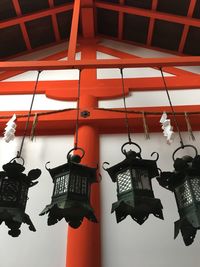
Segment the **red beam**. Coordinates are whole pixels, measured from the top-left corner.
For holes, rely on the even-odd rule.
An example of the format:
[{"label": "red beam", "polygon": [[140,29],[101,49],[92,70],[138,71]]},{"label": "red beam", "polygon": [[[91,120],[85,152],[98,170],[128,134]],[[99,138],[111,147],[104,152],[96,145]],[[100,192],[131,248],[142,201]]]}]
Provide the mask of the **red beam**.
[{"label": "red beam", "polygon": [[[23,21],[21,24],[20,22],[20,26],[21,30],[26,46],[28,50],[32,50],[31,43],[30,45],[30,41],[25,25]],[[19,1],[17,0],[12,0],[13,5],[15,10],[18,17],[21,17],[22,15],[21,9],[19,3]]]},{"label": "red beam", "polygon": [[[118,22],[118,39],[121,40],[122,40],[123,36],[123,22],[124,16],[123,12],[120,11],[119,13]],[[120,0],[120,6],[123,6],[125,1],[126,0]]]},{"label": "red beam", "polygon": [[185,57],[179,57],[157,58],[146,58],[124,59],[110,59],[94,60],[90,59],[86,60],[75,60],[70,62],[68,61],[57,61],[53,60],[49,61],[18,61],[0,62],[0,71],[4,71],[9,70],[11,71],[16,70],[26,71],[31,70],[47,70],[70,69],[84,69],[107,68],[129,68],[152,67],[158,67],[158,68],[166,66],[166,67],[173,66],[200,66],[200,56],[187,56]]},{"label": "red beam", "polygon": [[[151,18],[149,24],[147,39],[147,45],[151,46],[149,45],[151,45],[153,33],[155,20],[154,18]],[[152,3],[152,10],[155,11],[157,7],[158,1],[159,0],[153,0]]]},{"label": "red beam", "polygon": [[[58,60],[64,58],[66,55],[66,50],[62,51],[61,51],[52,55],[39,59],[40,60]],[[24,73],[24,71],[6,71],[0,74],[0,81],[7,79],[20,74]]]},{"label": "red beam", "polygon": [[[77,81],[40,81],[38,85],[37,92],[39,94],[46,94],[50,98],[61,100],[67,100],[72,101],[77,98]],[[105,79],[103,80],[98,80],[94,83],[89,84],[88,83],[86,87],[81,85],[82,91],[87,90],[99,99],[110,99],[118,97],[121,97],[121,79]],[[163,90],[163,82],[161,78],[125,78],[125,84],[126,92],[131,91],[140,91]],[[166,77],[166,81],[167,85],[170,90],[195,89],[200,89],[200,76],[197,75],[191,79],[191,76],[171,77]],[[21,94],[32,94],[35,83],[31,81],[29,82],[0,82],[0,95]],[[70,88],[70,90],[66,90],[66,88]]]},{"label": "red beam", "polygon": [[71,61],[75,60],[76,50],[77,42],[78,28],[80,12],[80,0],[75,0],[74,4],[73,13],[71,28],[69,43],[68,50],[68,60]]},{"label": "red beam", "polygon": [[84,38],[90,38],[90,39],[95,37],[95,32],[94,27],[95,29],[94,23],[95,25],[94,18],[94,1],[92,0],[82,0],[81,3],[81,20],[82,30],[82,34]]},{"label": "red beam", "polygon": [[[37,135],[49,135],[66,134],[67,131],[69,135],[70,134],[74,133],[76,116],[76,110],[72,110],[74,111],[69,111],[55,114],[38,116]],[[90,116],[86,118],[80,117],[80,125],[92,125],[98,127],[101,134],[108,133],[122,133],[127,131],[124,125],[124,113],[116,112],[94,109],[86,108],[90,112]],[[162,106],[160,107],[151,107],[129,108],[128,111],[132,111],[143,112],[147,113],[150,112],[156,112],[161,114],[146,114],[147,123],[150,132],[162,132],[160,123],[159,122],[161,115],[163,111],[169,112],[171,111],[169,106]],[[199,125],[200,114],[195,114],[196,112],[200,112],[200,105],[195,105],[193,106],[174,106],[175,112],[186,112],[189,114],[190,122],[193,130],[200,130],[200,123]],[[131,131],[136,132],[143,132],[143,125],[142,114],[137,114],[129,113],[128,116],[131,127]],[[27,118],[17,118],[17,128],[16,135],[22,135],[24,131],[24,128]],[[181,130],[187,130],[186,127],[185,117],[182,113],[182,115],[177,115],[178,122]],[[27,111],[10,111],[8,112],[0,112],[0,116],[8,116],[12,117],[13,114],[26,114],[27,116]],[[8,120],[8,118],[4,119],[1,119],[0,130],[3,133],[5,126],[5,124]],[[32,112],[33,114],[41,112],[37,110]],[[29,134],[31,129],[31,123],[30,122],[29,130]],[[31,122],[33,122],[33,117],[31,117]],[[79,111],[85,110],[85,107]],[[188,113],[194,113],[191,115]],[[117,111],[118,109],[114,109]]]},{"label": "red beam", "polygon": [[[178,52],[183,53],[184,48],[185,44],[189,29],[189,25],[184,25],[183,34],[182,32],[181,40],[179,45]],[[196,3],[198,1],[194,0],[190,0],[190,4],[188,10],[188,14],[186,15],[190,18],[192,18],[192,17]]]},{"label": "red beam", "polygon": [[25,23],[25,22],[41,18],[41,17],[50,16],[54,14],[60,13],[66,11],[72,10],[73,8],[73,4],[64,4],[66,5],[56,7],[42,11],[27,15],[26,15],[19,17],[10,19],[3,22],[0,22],[0,29],[7,27],[9,27],[18,24]]},{"label": "red beam", "polygon": [[[96,48],[97,51],[111,55],[115,57],[117,57],[121,59],[139,58],[141,57],[131,54],[127,54],[129,53],[124,52],[111,48],[101,45],[97,45]],[[180,75],[198,75],[194,73],[188,71],[173,67],[165,67],[165,72],[175,75],[179,76]],[[155,69],[157,69],[156,67]]]},{"label": "red beam", "polygon": [[[51,16],[53,28],[56,41],[60,41],[61,40],[59,31],[58,26],[57,19],[55,14],[51,14],[53,15]],[[54,8],[54,1],[52,0],[48,0],[50,8]]]},{"label": "red beam", "polygon": [[101,8],[115,11],[120,12],[136,15],[141,16],[157,19],[163,20],[166,21],[178,23],[191,26],[200,27],[200,20],[198,19],[190,18],[182,16],[175,15],[164,13],[159,12],[155,11],[147,10],[139,8],[127,6],[122,6],[115,4],[110,4],[102,2],[95,2],[95,6],[99,8]]}]

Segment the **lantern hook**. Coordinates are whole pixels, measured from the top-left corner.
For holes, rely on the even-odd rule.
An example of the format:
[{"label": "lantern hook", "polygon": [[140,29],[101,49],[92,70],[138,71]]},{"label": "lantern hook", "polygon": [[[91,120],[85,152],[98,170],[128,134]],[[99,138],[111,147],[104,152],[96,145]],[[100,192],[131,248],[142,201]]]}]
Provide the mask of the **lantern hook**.
[{"label": "lantern hook", "polygon": [[47,168],[47,165],[51,162],[49,161],[45,164],[45,168],[48,172],[50,169],[51,168]]},{"label": "lantern hook", "polygon": [[121,148],[121,152],[126,156],[127,154],[126,150],[124,148],[127,144],[131,145],[135,145],[139,150],[139,152],[135,154],[140,158],[141,158],[141,151],[142,151],[140,146],[136,143],[131,141],[124,143]]},{"label": "lantern hook", "polygon": [[11,159],[9,163],[11,163],[16,159],[20,159],[22,162],[23,167],[25,162],[24,160],[21,156],[17,155],[17,156]]},{"label": "lantern hook", "polygon": [[156,160],[156,163],[159,158],[159,153],[157,152],[152,152],[151,154],[151,158],[153,155],[157,155],[156,156],[155,162]]},{"label": "lantern hook", "polygon": [[106,172],[107,168],[105,168],[105,165],[110,165],[110,163],[106,162],[105,161],[102,165],[102,167]]},{"label": "lantern hook", "polygon": [[80,147],[75,147],[73,148],[68,152],[67,157],[68,162],[70,159],[70,153],[73,151],[80,150],[82,153],[82,155],[80,155],[81,160],[84,156],[85,154],[85,153],[84,149]]},{"label": "lantern hook", "polygon": [[178,147],[174,152],[172,156],[174,162],[175,160],[175,156],[176,152],[177,152],[181,149],[183,149],[187,147],[189,147],[193,148],[195,152],[195,156],[199,155],[198,154],[197,148],[195,146],[191,145],[183,145],[179,147]]}]

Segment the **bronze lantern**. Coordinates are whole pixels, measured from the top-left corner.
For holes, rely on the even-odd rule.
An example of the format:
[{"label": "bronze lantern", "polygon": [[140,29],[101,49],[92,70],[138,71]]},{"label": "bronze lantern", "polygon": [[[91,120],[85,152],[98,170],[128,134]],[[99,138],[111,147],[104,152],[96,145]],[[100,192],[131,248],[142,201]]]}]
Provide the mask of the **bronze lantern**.
[{"label": "bronze lantern", "polygon": [[[84,218],[84,217],[93,222],[97,222],[93,209],[90,204],[90,199],[91,183],[97,182],[96,175],[97,168],[91,168],[87,166],[80,164],[81,160],[85,153],[82,148],[77,148],[69,151],[67,158],[68,162],[62,165],[56,167],[52,169],[47,168],[53,180],[54,186],[51,204],[46,206],[44,210],[39,215],[43,215],[48,212],[48,225],[52,225],[64,218],[69,225],[74,228],[78,228],[81,224]],[[82,156],[76,155],[70,155],[71,151],[79,149],[82,151]]]},{"label": "bronze lantern", "polygon": [[[158,158],[158,153],[156,160],[146,160],[141,158],[141,150],[140,146],[132,142],[128,142],[123,144],[121,148],[122,153],[127,157],[121,162],[109,168],[105,168],[105,164],[110,164],[106,162],[103,165],[104,170],[106,170],[110,176],[113,182],[117,182],[117,195],[118,201],[112,204],[112,213],[115,211],[117,223],[121,222],[124,219],[129,215],[139,224],[143,224],[148,217],[151,213],[157,217],[163,220],[162,206],[161,201],[155,198],[153,192],[151,178],[158,176],[158,171],[157,167],[156,162]],[[136,153],[135,151],[130,150],[127,152],[124,148],[126,144],[138,146],[140,152]]]},{"label": "bronze lantern", "polygon": [[[176,238],[180,230],[182,235],[185,245],[188,246],[193,243],[197,230],[200,229],[200,157],[195,147],[191,145],[183,145],[175,150],[173,154],[174,166],[174,172],[161,172],[159,177],[157,179],[160,185],[165,188],[173,192],[174,192],[180,218],[179,220],[175,222],[174,234],[174,238]],[[180,158],[175,158],[175,153],[179,150],[186,147],[192,147],[195,151],[195,157],[193,158],[187,155]]]},{"label": "bronze lantern", "polygon": [[20,159],[16,157],[2,167],[4,171],[0,171],[0,225],[3,221],[10,230],[8,232],[10,236],[17,237],[21,233],[20,228],[22,223],[28,224],[31,231],[36,231],[35,227],[29,217],[25,212],[26,203],[28,198],[28,192],[29,188],[37,184],[39,182],[33,182],[41,175],[41,171],[38,169],[34,169],[29,171],[28,175],[24,174],[23,172],[25,169],[24,165],[24,161],[21,157],[23,164],[17,163],[15,159]]}]

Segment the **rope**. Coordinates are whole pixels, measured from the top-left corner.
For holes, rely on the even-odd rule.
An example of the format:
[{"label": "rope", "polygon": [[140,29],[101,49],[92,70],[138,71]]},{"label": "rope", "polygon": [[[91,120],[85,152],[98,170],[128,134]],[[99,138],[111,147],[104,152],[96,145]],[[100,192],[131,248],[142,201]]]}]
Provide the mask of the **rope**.
[{"label": "rope", "polygon": [[178,124],[177,117],[176,119],[176,114],[173,107],[172,102],[170,98],[169,92],[167,86],[163,72],[162,68],[160,68],[161,74],[163,81],[165,89],[168,99],[171,109],[175,125],[179,135],[181,147],[183,148],[184,146],[183,140],[181,134]]},{"label": "rope", "polygon": [[129,143],[131,143],[130,128],[129,126],[128,115],[126,103],[125,93],[124,78],[123,73],[123,69],[120,69],[122,84],[123,100],[125,112],[125,123],[127,130],[128,137]]},{"label": "rope", "polygon": [[75,130],[76,132],[75,137],[75,141],[74,148],[76,149],[78,146],[78,133],[79,123],[79,119],[80,103],[80,86],[81,74],[81,70],[79,70],[79,74],[78,85],[78,90],[77,105],[77,109],[76,124],[76,130]]},{"label": "rope", "polygon": [[24,131],[23,136],[21,143],[20,149],[17,153],[17,157],[19,157],[20,159],[22,151],[25,139],[29,124],[31,115],[31,111],[32,111],[33,104],[35,97],[37,87],[39,79],[39,78],[41,71],[38,71],[38,72],[35,85],[34,88],[31,102],[30,109],[28,114],[26,123]]}]

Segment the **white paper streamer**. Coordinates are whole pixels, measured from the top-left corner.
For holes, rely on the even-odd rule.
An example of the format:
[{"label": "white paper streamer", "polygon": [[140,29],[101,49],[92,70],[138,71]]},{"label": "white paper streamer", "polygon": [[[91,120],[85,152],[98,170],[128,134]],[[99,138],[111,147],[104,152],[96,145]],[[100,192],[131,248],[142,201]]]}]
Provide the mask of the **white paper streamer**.
[{"label": "white paper streamer", "polygon": [[163,131],[163,133],[167,140],[167,144],[169,144],[169,145],[173,142],[175,135],[175,133],[173,131],[173,127],[171,125],[170,119],[167,119],[167,115],[166,112],[163,112],[162,116],[161,117],[160,122],[162,125],[162,127],[161,127]]},{"label": "white paper streamer", "polygon": [[15,122],[16,118],[16,117],[15,113],[10,120],[5,124],[8,126],[6,126],[4,134],[4,139],[6,143],[7,141],[7,143],[11,141],[12,140],[14,140],[15,136],[16,126],[17,126]]}]

